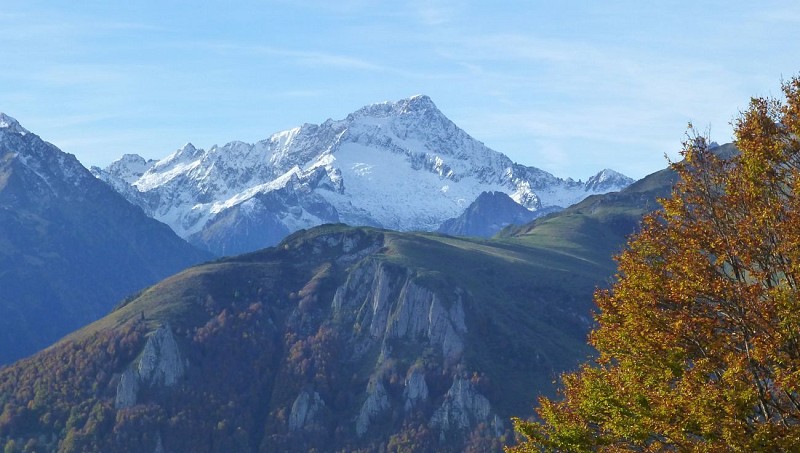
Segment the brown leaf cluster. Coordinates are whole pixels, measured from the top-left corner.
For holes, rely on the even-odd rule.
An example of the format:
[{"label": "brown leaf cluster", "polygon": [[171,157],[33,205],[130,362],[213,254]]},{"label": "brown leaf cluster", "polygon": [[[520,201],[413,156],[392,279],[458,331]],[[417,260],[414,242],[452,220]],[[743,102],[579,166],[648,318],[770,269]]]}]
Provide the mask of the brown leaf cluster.
[{"label": "brown leaf cluster", "polygon": [[800,287],[800,77],[783,84],[784,99],[754,98],[735,123],[737,156],[720,158],[690,126],[681,162],[671,164],[681,177],[670,198],[661,201],[664,209],[647,217],[618,260],[618,275],[612,289],[596,292],[598,326],[589,339],[599,352],[597,362],[563,377],[563,400],[540,399],[539,420],[532,422],[516,420],[517,431],[527,439],[513,451],[792,451],[800,446]]}]

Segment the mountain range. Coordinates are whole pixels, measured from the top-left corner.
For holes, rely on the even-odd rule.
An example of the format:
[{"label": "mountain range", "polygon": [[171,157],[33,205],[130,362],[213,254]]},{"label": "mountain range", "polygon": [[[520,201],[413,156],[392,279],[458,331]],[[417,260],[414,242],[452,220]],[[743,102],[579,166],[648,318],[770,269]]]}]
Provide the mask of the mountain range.
[{"label": "mountain range", "polygon": [[477,141],[450,121],[427,96],[422,95],[396,101],[365,106],[340,120],[328,120],[319,125],[309,124],[277,133],[254,144],[234,142],[204,150],[188,144],[161,160],[147,160],[137,155],[126,155],[104,169],[93,167],[92,172],[154,218],[165,223],[191,243],[221,256],[246,252],[276,244],[291,232],[325,223],[342,223],[407,231],[435,231],[445,220],[459,216],[483,191],[505,192],[517,203],[533,212],[548,212],[571,205],[589,195],[619,190],[633,181],[612,170],[604,170],[585,182],[558,178],[538,168],[520,165]]},{"label": "mountain range", "polygon": [[[304,126],[252,145],[235,142],[206,151],[187,146],[160,162],[129,155],[93,175],[75,159],[21,127],[12,117],[0,116],[0,270],[0,308],[6,334],[14,346],[28,335],[39,349],[76,325],[100,318],[34,355],[0,369],[0,443],[9,451],[495,451],[513,440],[509,417],[531,415],[537,394],[552,394],[557,376],[585,361],[592,353],[584,341],[591,326],[592,292],[615,272],[612,258],[647,211],[657,208],[656,197],[668,195],[675,175],[667,169],[635,183],[608,169],[586,182],[559,179],[536,168],[520,166],[474,140],[446,119],[426,96],[365,107],[343,120]],[[209,258],[153,218],[161,216],[194,243],[221,254],[279,240],[277,246],[188,267]],[[466,228],[504,229],[491,240],[385,229],[431,230],[457,215],[463,228],[446,234],[480,235]],[[527,214],[540,216],[528,224],[498,220],[498,213]],[[359,226],[315,224],[343,218]],[[183,271],[139,292],[140,288],[184,267]],[[596,194],[620,186],[622,192]]]},{"label": "mountain range", "polygon": [[105,184],[98,180],[71,155],[63,152],[22,127],[16,120],[0,113],[0,364],[26,356],[52,343],[69,332],[108,313],[117,301],[182,269],[210,258],[210,254],[191,247],[164,225],[150,218]]},{"label": "mountain range", "polygon": [[530,416],[537,394],[552,394],[557,375],[585,361],[592,353],[584,341],[591,322],[592,292],[615,272],[611,256],[622,247],[644,213],[657,208],[656,198],[669,194],[675,174],[664,169],[616,193],[598,195],[522,226],[505,228],[494,240],[459,238],[430,233],[403,233],[374,228],[327,225],[290,234],[279,246],[194,267],[165,280],[119,305],[113,312],[36,355],[0,370],[0,397],[6,404],[0,419],[0,441],[63,451],[479,451],[498,451],[511,440],[509,416]]}]

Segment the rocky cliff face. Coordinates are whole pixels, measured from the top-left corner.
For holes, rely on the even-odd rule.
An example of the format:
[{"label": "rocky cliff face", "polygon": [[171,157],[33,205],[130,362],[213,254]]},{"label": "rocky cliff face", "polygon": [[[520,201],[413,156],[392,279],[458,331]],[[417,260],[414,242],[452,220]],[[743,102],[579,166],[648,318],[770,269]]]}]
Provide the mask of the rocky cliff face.
[{"label": "rocky cliff face", "polygon": [[[354,450],[377,451],[403,447],[416,451],[462,451],[469,448],[497,451],[510,439],[509,416],[529,414],[537,390],[546,392],[554,376],[584,357],[585,318],[596,282],[586,259],[556,256],[507,241],[500,244],[427,234],[404,234],[381,230],[330,225],[292,234],[278,247],[195,267],[163,282],[122,305],[109,316],[32,359],[0,371],[0,396],[13,414],[26,409],[34,420],[55,420],[61,425],[0,424],[0,442],[52,432],[52,426],[70,426],[48,447],[70,444],[72,450],[129,451],[263,451]],[[50,381],[50,374],[28,382],[20,377],[35,375],[41,363],[55,364],[52,378],[67,376],[70,384]],[[583,291],[585,306],[554,283],[570,279],[569,291]],[[558,259],[565,271],[543,266],[542,256]],[[26,385],[53,392],[37,397],[41,404],[25,399],[37,393]],[[86,408],[87,418],[71,417],[71,407]],[[79,363],[81,372],[66,368]]]},{"label": "rocky cliff face", "polygon": [[137,362],[123,372],[117,386],[115,401],[115,408],[120,409],[131,407],[136,404],[140,388],[159,388],[175,386],[185,373],[185,364],[170,326],[167,322],[159,328],[148,337],[143,350]]},{"label": "rocky cliff face", "polygon": [[332,304],[334,317],[359,326],[359,331],[367,331],[366,339],[381,345],[382,361],[391,357],[391,345],[394,340],[422,341],[436,347],[448,363],[457,363],[464,348],[464,335],[467,330],[461,298],[461,291],[457,288],[452,291],[452,300],[448,306],[439,295],[419,284],[407,270],[376,262],[368,262],[351,274],[347,282],[336,290]]},{"label": "rocky cliff face", "polygon": [[115,401],[114,405],[116,409],[121,409],[131,407],[136,404],[139,391],[139,376],[135,369],[126,369],[121,376],[116,391]]},{"label": "rocky cliff face", "polygon": [[372,380],[367,389],[367,398],[362,406],[355,424],[355,430],[358,436],[364,436],[367,432],[372,422],[386,412],[391,408],[391,404],[389,400],[389,396],[383,384],[380,380]]},{"label": "rocky cliff face", "polygon": [[[366,234],[358,229],[313,236],[294,245],[293,255],[314,257],[313,261],[334,263],[340,272],[329,266],[320,267],[294,296],[299,304],[287,313],[285,321],[288,331],[317,337],[335,324],[338,330],[339,364],[335,368],[372,370],[363,376],[364,386],[355,390],[362,402],[350,409],[325,402],[338,399],[318,378],[292,372],[296,344],[287,344],[288,352],[278,378],[285,377],[288,389],[299,389],[291,401],[286,400],[287,416],[281,423],[288,436],[317,436],[337,426],[364,440],[380,437],[397,417],[408,421],[421,419],[442,446],[462,443],[476,427],[492,419],[491,404],[461,373],[469,365],[463,360],[469,332],[465,310],[466,291],[455,286],[443,293],[418,276],[413,268],[374,259],[374,253],[388,246],[383,234]],[[139,355],[119,376],[114,403],[115,410],[124,411],[157,401],[164,390],[180,395],[191,390],[181,382],[193,366],[180,347],[170,323],[166,322],[148,335]],[[430,389],[425,375],[436,374],[437,387]],[[352,416],[332,416],[332,411],[344,411]],[[493,435],[502,436],[504,432],[500,423]],[[200,359],[196,352],[189,351],[188,356]],[[172,440],[167,435],[162,441],[168,445]],[[452,383],[446,388],[441,383],[448,380]],[[315,347],[325,349],[324,342]]]},{"label": "rocky cliff face", "polygon": [[413,411],[414,409],[423,405],[428,401],[429,393],[428,387],[425,379],[424,370],[418,367],[414,368],[412,367],[409,371],[404,383],[403,397],[405,401],[404,409],[407,413]]},{"label": "rocky cliff face", "polygon": [[461,376],[456,376],[451,387],[447,392],[442,404],[431,417],[430,425],[439,430],[440,439],[444,441],[448,435],[462,435],[481,423],[494,422],[493,431],[502,434],[503,426],[495,415],[491,413],[491,405],[486,397],[477,391],[471,381]]},{"label": "rocky cliff face", "polygon": [[302,391],[292,405],[288,423],[289,430],[293,432],[303,429],[309,425],[316,422],[322,410],[325,410],[325,403],[317,392]]},{"label": "rocky cliff face", "polygon": [[162,386],[169,387],[175,385],[185,372],[184,364],[176,341],[168,322],[157,330],[148,338],[138,364],[138,374],[140,382],[149,386]]}]

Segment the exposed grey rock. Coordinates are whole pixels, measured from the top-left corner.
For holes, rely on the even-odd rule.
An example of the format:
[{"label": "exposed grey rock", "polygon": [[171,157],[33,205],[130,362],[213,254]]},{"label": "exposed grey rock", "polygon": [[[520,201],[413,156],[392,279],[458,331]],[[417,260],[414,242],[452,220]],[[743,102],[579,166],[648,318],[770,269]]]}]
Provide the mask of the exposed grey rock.
[{"label": "exposed grey rock", "polygon": [[458,363],[464,350],[464,337],[467,331],[462,299],[460,290],[456,289],[449,307],[439,294],[417,283],[406,269],[392,268],[382,263],[367,263],[353,270],[344,285],[337,289],[332,302],[332,309],[337,317],[343,318],[356,317],[352,321],[372,339],[383,344],[381,351],[384,358],[386,350],[385,339],[404,339],[428,342],[439,347],[447,363]]},{"label": "exposed grey rock", "polygon": [[422,403],[426,402],[429,394],[424,374],[421,369],[414,367],[409,373],[405,380],[405,388],[403,396],[405,400],[405,411],[409,412]]},{"label": "exposed grey rock", "polygon": [[127,369],[121,376],[117,386],[115,401],[115,409],[121,409],[131,407],[136,404],[139,387],[138,382],[138,377],[137,372],[133,369]]},{"label": "exposed grey rock", "polygon": [[444,335],[441,339],[442,351],[445,358],[452,362],[459,360],[464,349],[464,342],[463,338],[467,331],[462,299],[459,291],[456,299],[448,310],[448,318],[449,324],[445,330]]},{"label": "exposed grey rock", "polygon": [[444,358],[451,363],[457,362],[460,358],[464,348],[463,335],[466,331],[463,306],[459,295],[449,309],[437,294],[419,285],[413,281],[406,281],[399,295],[397,305],[391,315],[391,321],[386,329],[386,338],[428,339],[432,344],[440,346]]},{"label": "exposed grey rock", "polygon": [[325,403],[317,392],[310,393],[307,391],[302,391],[295,400],[292,406],[288,424],[291,431],[296,431],[301,429],[308,424],[312,423],[319,414],[321,410],[325,407]]},{"label": "exposed grey rock", "polygon": [[382,337],[386,327],[392,306],[391,300],[393,291],[398,285],[398,279],[387,271],[386,267],[381,265],[374,276],[372,285],[370,302],[372,315],[369,329],[370,335],[374,338],[378,338]]},{"label": "exposed grey rock", "polygon": [[164,386],[169,387],[175,385],[185,372],[185,365],[181,356],[180,351],[169,324],[167,322],[149,336],[137,364],[132,364],[121,376],[116,390],[115,405],[117,410],[133,406],[137,403],[139,389],[143,386],[148,387]]},{"label": "exposed grey rock", "polygon": [[165,453],[165,451],[160,433],[156,433],[156,445],[154,451],[154,453]]},{"label": "exposed grey rock", "polygon": [[349,253],[355,249],[359,244],[358,238],[352,235],[344,237],[343,245],[342,249],[345,254]]},{"label": "exposed grey rock", "polygon": [[371,422],[379,416],[385,411],[390,408],[390,404],[387,391],[380,380],[375,379],[371,381],[368,387],[368,396],[362,407],[356,422],[356,432],[359,437],[363,436],[367,431]]},{"label": "exposed grey rock", "polygon": [[150,386],[170,386],[175,385],[185,372],[184,364],[178,347],[169,324],[167,322],[149,336],[139,361],[138,369],[139,383]]},{"label": "exposed grey rock", "polygon": [[429,425],[440,430],[442,434],[452,431],[467,431],[480,423],[489,421],[491,416],[491,407],[487,398],[479,393],[470,380],[459,376],[455,378],[453,384],[445,396],[445,400],[440,408],[436,410],[431,419]]},{"label": "exposed grey rock", "polygon": [[491,421],[490,425],[493,430],[496,437],[499,437],[503,435],[505,427],[502,419],[496,414],[494,414]]},{"label": "exposed grey rock", "polygon": [[415,338],[430,337],[435,329],[443,326],[439,325],[444,310],[437,296],[426,288],[422,287],[410,281],[402,288],[399,299],[399,305],[392,318],[392,322],[387,330],[388,336],[392,338]]},{"label": "exposed grey rock", "polygon": [[357,230],[352,231],[338,232],[321,235],[313,239],[310,243],[307,252],[314,256],[318,256],[325,253],[329,253],[337,256],[335,260],[337,264],[348,265],[356,262],[380,249],[383,245],[383,236],[369,238],[364,232]]},{"label": "exposed grey rock", "polygon": [[364,283],[368,280],[368,276],[371,272],[369,265],[362,265],[352,269],[347,278],[346,282],[336,290],[331,305],[332,312],[334,317],[350,317],[365,298],[369,288]]},{"label": "exposed grey rock", "polygon": [[345,265],[353,263],[379,250],[382,245],[378,243],[369,246],[363,249],[357,250],[351,253],[354,248],[351,248],[352,244],[348,244],[346,241],[343,245],[343,250],[348,250],[347,252],[336,259],[336,263]]}]

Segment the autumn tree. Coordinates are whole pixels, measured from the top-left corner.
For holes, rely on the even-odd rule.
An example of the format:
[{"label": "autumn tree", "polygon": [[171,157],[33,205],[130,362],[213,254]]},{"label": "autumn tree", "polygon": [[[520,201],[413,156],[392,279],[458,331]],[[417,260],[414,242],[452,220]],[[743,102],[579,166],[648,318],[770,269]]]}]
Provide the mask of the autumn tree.
[{"label": "autumn tree", "polygon": [[684,160],[671,166],[681,177],[670,199],[662,200],[663,209],[646,217],[640,231],[617,258],[619,269],[612,288],[596,292],[597,326],[589,340],[599,353],[596,362],[563,377],[562,400],[540,399],[537,422],[515,420],[515,428],[526,440],[510,451],[796,451],[800,442],[800,215],[800,78],[782,84],[785,99],[755,98],[735,122],[736,146],[741,153],[734,156],[717,156],[706,140],[691,133],[682,150]]}]

